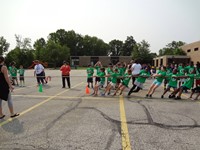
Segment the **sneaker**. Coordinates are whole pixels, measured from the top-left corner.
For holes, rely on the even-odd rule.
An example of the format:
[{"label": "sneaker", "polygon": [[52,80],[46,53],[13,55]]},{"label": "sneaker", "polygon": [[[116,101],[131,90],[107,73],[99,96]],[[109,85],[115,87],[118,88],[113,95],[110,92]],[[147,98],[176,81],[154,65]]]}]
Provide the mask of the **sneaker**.
[{"label": "sneaker", "polygon": [[105,96],[105,93],[102,93],[101,96]]},{"label": "sneaker", "polygon": [[152,98],[152,94],[148,96],[150,97],[151,98]]},{"label": "sneaker", "polygon": [[110,95],[110,92],[108,92],[108,95]]},{"label": "sneaker", "polygon": [[182,98],[178,96],[174,98],[176,99],[174,100],[180,100]]},{"label": "sneaker", "polygon": [[175,98],[175,95],[169,95],[168,99],[169,98]]},{"label": "sneaker", "polygon": [[161,97],[162,98],[164,98],[163,94]]},{"label": "sneaker", "polygon": [[149,95],[147,93],[146,95],[147,99]]}]

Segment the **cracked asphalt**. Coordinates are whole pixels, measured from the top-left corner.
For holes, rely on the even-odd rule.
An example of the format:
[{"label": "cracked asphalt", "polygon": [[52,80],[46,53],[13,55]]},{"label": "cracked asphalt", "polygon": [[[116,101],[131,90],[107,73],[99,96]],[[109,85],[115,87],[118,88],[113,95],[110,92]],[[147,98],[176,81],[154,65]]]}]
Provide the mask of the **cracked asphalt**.
[{"label": "cracked asphalt", "polygon": [[[148,80],[143,90],[138,93],[133,94],[127,99],[127,90],[123,92],[123,97],[125,112],[126,122],[122,122],[119,114],[124,113],[120,111],[120,96],[95,97],[85,94],[86,78],[85,70],[71,70],[71,89],[62,89],[60,71],[58,70],[46,70],[46,76],[52,75],[52,80],[47,85],[43,86],[43,92],[39,92],[36,84],[36,80],[33,76],[33,70],[27,70],[25,74],[26,87],[16,87],[12,95],[15,111],[22,115],[14,119],[10,119],[6,102],[3,102],[3,110],[6,117],[0,121],[0,150],[120,150],[124,149],[141,150],[200,150],[200,101],[194,101],[187,100],[188,93],[183,95],[183,100],[176,101],[167,98],[161,99],[160,97],[164,87],[159,87],[151,99],[144,98],[148,88],[153,80]],[[128,134],[131,148],[127,146],[129,141],[125,141],[125,145],[122,144],[122,139]],[[128,133],[124,133],[122,123],[126,124],[128,128]],[[168,97],[168,92],[165,97]]]}]

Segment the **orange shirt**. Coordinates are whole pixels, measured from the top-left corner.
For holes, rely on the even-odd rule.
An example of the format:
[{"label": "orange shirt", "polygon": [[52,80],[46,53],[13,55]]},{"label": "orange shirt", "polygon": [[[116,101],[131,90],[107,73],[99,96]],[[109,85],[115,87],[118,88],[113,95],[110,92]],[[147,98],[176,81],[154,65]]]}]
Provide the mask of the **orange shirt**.
[{"label": "orange shirt", "polygon": [[70,75],[70,73],[71,69],[69,65],[62,65],[60,69],[61,72],[62,70],[62,75]]}]

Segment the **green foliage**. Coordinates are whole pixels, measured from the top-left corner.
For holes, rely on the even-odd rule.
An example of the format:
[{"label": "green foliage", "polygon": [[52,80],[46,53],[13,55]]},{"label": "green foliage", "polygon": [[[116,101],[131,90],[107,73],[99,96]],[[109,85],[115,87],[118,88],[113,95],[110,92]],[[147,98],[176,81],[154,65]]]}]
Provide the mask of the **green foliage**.
[{"label": "green foliage", "polygon": [[166,47],[163,47],[165,48],[159,50],[159,56],[168,55],[186,55],[186,54],[180,47],[184,45],[185,43],[181,41],[175,42],[177,41],[172,41],[172,42],[166,45]]},{"label": "green foliage", "polygon": [[154,58],[156,54],[154,53],[150,53],[149,47],[150,47],[149,43],[144,40],[142,41],[141,42],[136,44],[133,49],[132,55],[133,59],[138,59],[142,62],[140,63],[151,63],[153,58]]},{"label": "green foliage", "polygon": [[123,46],[123,41],[117,40],[116,39],[109,42],[109,44],[110,48],[108,52],[108,55],[111,56],[120,56],[122,54]]},{"label": "green foliage", "polygon": [[9,43],[6,42],[6,38],[5,40],[3,36],[1,36],[0,39],[0,55],[2,55],[6,52],[7,52],[9,47]]}]

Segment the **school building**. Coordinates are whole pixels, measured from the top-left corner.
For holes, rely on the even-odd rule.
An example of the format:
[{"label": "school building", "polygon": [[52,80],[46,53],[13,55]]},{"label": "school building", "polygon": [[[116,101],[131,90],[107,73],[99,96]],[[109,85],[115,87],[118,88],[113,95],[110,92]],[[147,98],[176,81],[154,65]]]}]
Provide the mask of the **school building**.
[{"label": "school building", "polygon": [[154,65],[154,66],[158,67],[158,66],[162,65],[166,66],[167,64],[174,63],[176,64],[183,63],[187,64],[188,63],[191,61],[193,61],[195,65],[199,60],[200,62],[200,41],[196,41],[198,42],[195,42],[181,46],[182,50],[186,52],[187,55],[186,56],[178,55],[168,55],[157,57],[153,59]]},{"label": "school building", "polygon": [[71,63],[71,65],[74,66],[81,66],[85,67],[89,65],[87,64],[95,65],[97,61],[101,61],[102,65],[106,67],[107,65],[108,67],[109,63],[116,64],[118,62],[124,62],[129,63],[132,59],[132,57],[130,56],[72,56],[70,57]]}]

